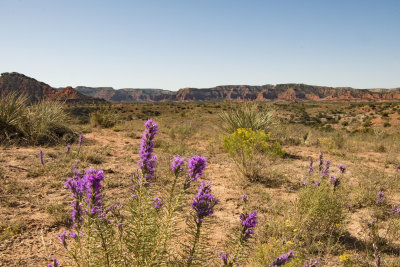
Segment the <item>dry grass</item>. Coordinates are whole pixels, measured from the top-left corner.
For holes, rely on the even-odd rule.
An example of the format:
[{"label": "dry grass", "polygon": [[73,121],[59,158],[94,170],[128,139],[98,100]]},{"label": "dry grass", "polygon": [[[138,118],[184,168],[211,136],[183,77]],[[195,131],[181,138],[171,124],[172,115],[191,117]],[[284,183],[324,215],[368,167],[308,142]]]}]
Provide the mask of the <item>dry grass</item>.
[{"label": "dry grass", "polygon": [[[235,165],[222,148],[222,133],[218,131],[218,113],[229,107],[223,103],[212,104],[165,104],[155,105],[143,104],[121,105],[114,109],[120,118],[122,113],[127,119],[118,122],[112,129],[95,129],[86,124],[73,126],[76,133],[84,132],[84,143],[78,156],[78,144],[72,144],[71,153],[66,155],[64,146],[44,147],[1,147],[0,155],[0,261],[3,266],[37,266],[46,264],[53,255],[62,255],[63,251],[56,234],[71,226],[68,217],[71,198],[64,186],[65,179],[71,176],[73,166],[78,159],[81,170],[91,167],[102,168],[106,176],[105,189],[107,202],[123,201],[128,192],[131,176],[138,160],[138,151],[143,122],[151,114],[159,114],[152,118],[160,124],[160,132],[156,139],[156,153],[159,157],[159,177],[155,184],[155,191],[169,186],[170,177],[167,173],[170,160],[174,154],[181,154],[187,157],[194,154],[206,155],[209,162],[204,178],[213,182],[213,191],[219,200],[211,233],[213,249],[217,258],[224,249],[229,237],[239,222],[240,195],[246,192],[250,197],[249,208],[259,211],[260,218],[254,242],[258,250],[264,243],[264,249],[268,249],[272,237],[284,242],[291,241],[292,236],[281,233],[286,227],[281,225],[287,220],[294,220],[297,215],[296,205],[303,182],[307,176],[308,156],[317,159],[320,150],[324,151],[324,158],[332,160],[332,173],[337,174],[336,164],[346,164],[347,170],[341,185],[351,207],[345,210],[346,215],[345,234],[336,244],[324,244],[324,249],[318,250],[318,246],[305,248],[299,257],[309,257],[305,251],[317,251],[314,256],[321,260],[323,266],[341,266],[340,255],[345,253],[353,255],[356,266],[364,266],[373,262],[370,231],[367,225],[375,217],[380,218],[381,234],[387,241],[381,252],[384,262],[395,267],[399,251],[390,210],[392,205],[400,205],[400,192],[399,175],[395,170],[395,163],[399,162],[399,125],[397,105],[375,104],[375,110],[368,104],[323,104],[305,104],[304,110],[313,118],[321,112],[332,117],[342,116],[336,124],[310,124],[296,122],[302,104],[271,104],[276,110],[276,115],[281,121],[279,127],[271,128],[272,139],[280,141],[288,156],[282,159],[268,160],[264,165],[265,183],[250,183],[235,171]],[[388,119],[392,127],[387,127],[373,119],[371,130],[363,131],[362,117],[372,112],[378,115],[383,112],[389,112]],[[375,205],[378,190],[385,190],[386,204],[382,208]],[[44,150],[45,166],[41,166],[38,156],[39,149]],[[257,254],[251,254],[248,265],[257,265]],[[350,121],[349,125],[344,127],[341,121]],[[333,131],[326,130],[326,125],[332,125]],[[293,123],[289,123],[291,114],[293,114]],[[264,256],[273,250],[264,250]]]}]

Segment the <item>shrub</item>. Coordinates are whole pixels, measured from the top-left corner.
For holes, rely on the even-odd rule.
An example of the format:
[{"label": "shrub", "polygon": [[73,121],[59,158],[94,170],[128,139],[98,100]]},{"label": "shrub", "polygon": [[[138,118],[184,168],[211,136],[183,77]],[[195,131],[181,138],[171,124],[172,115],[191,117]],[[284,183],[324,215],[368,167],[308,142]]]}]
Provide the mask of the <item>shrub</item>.
[{"label": "shrub", "polygon": [[23,95],[19,96],[15,93],[11,93],[6,95],[2,95],[0,99],[0,141],[9,140],[13,137],[18,142],[23,142],[34,145],[53,144],[63,141],[71,142],[75,135],[68,125],[69,118],[64,111],[64,105],[58,102],[54,102],[45,100],[33,104],[28,106],[27,101],[27,97]]},{"label": "shrub", "polygon": [[11,138],[17,135],[21,135],[21,124],[23,120],[23,116],[26,114],[27,104],[27,97],[23,95],[17,95],[15,92],[0,96],[0,141]]},{"label": "shrub", "polygon": [[333,190],[331,184],[325,179],[319,186],[309,185],[304,187],[299,194],[299,199],[297,204],[299,220],[302,222],[301,226],[301,231],[304,235],[306,244],[309,246],[313,244],[318,244],[318,241],[323,243],[330,242],[337,242],[339,238],[343,233],[344,224],[345,222],[344,197],[341,189]]},{"label": "shrub", "polygon": [[267,155],[274,156],[283,156],[285,152],[277,141],[271,145],[268,144],[270,133],[267,135],[263,130],[254,131],[250,129],[239,128],[233,133],[225,137],[223,141],[223,146],[228,153],[232,158],[238,167],[239,171],[247,178],[251,181],[259,180],[260,176],[260,172],[262,167],[262,163]]},{"label": "shrub", "polygon": [[372,125],[372,121],[369,119],[367,120],[362,124],[364,128],[365,127],[371,127]]},{"label": "shrub", "polygon": [[30,144],[56,144],[62,140],[65,141],[70,142],[74,139],[75,135],[68,125],[69,119],[68,115],[64,111],[64,107],[62,103],[51,101],[43,100],[29,107],[25,118],[27,119],[23,125],[23,132],[26,139]]},{"label": "shrub", "polygon": [[241,128],[247,129],[251,129],[255,131],[261,130],[268,131],[274,123],[273,115],[273,111],[269,110],[263,111],[258,110],[258,106],[256,104],[246,103],[241,105],[237,109],[232,108],[219,114],[219,116],[222,121],[223,122],[219,125],[222,130],[227,133],[232,133]]},{"label": "shrub", "polygon": [[90,114],[90,122],[93,126],[97,127],[110,128],[114,126],[116,124],[117,120],[117,114],[114,113],[111,109],[101,108],[99,110],[95,111]]}]

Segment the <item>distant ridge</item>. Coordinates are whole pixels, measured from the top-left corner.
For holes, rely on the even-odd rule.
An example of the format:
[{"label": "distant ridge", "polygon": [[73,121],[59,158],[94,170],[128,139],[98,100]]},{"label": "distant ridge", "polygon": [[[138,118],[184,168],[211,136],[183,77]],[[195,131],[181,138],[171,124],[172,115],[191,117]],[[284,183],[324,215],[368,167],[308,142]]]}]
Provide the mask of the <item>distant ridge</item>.
[{"label": "distant ridge", "polygon": [[71,87],[67,87],[60,90],[56,90],[45,83],[36,80],[19,73],[13,72],[11,73],[2,73],[0,77],[0,94],[12,92],[16,92],[27,95],[30,102],[35,102],[44,99],[48,99],[55,100],[64,101],[68,103],[96,103],[107,102],[103,99],[97,99],[80,93]]},{"label": "distant ridge", "polygon": [[336,87],[317,86],[302,84],[278,84],[276,85],[250,86],[246,85],[232,85],[218,86],[211,88],[183,88],[176,92],[159,89],[121,89],[117,90],[110,87],[89,87],[79,86],[75,88],[80,93],[94,97],[101,98],[113,102],[132,102],[151,101],[156,102],[175,101],[179,102],[196,101],[245,101],[249,100],[262,101],[285,100],[305,100],[328,101],[381,101],[400,100],[400,88],[388,89],[355,89],[348,87]]},{"label": "distant ridge", "polygon": [[62,100],[71,103],[95,103],[108,101],[117,103],[128,102],[161,102],[174,101],[179,102],[202,101],[275,101],[273,100],[304,101],[310,100],[319,101],[400,101],[400,88],[386,89],[382,88],[366,89],[354,89],[350,87],[332,87],[290,83],[291,84],[264,85],[260,86],[238,85],[230,85],[218,86],[210,88],[185,88],[181,89],[176,92],[162,89],[144,89],[126,88],[117,90],[111,87],[93,87],[79,86],[75,88],[69,87],[57,90],[42,82],[18,73],[2,73],[0,77],[0,92],[16,91],[28,94],[33,101],[45,98]]}]

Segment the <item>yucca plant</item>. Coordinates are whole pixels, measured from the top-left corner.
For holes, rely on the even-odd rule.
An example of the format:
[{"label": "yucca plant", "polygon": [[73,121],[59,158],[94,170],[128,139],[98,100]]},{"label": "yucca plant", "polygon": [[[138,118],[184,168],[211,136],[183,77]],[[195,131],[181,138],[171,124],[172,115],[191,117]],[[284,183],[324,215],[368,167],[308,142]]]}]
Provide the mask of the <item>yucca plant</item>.
[{"label": "yucca plant", "polygon": [[271,110],[259,110],[257,104],[249,103],[245,103],[236,108],[232,108],[219,114],[219,116],[222,121],[220,127],[223,131],[227,133],[231,133],[235,132],[238,128],[251,129],[255,131],[261,130],[268,131],[274,123],[274,112]]},{"label": "yucca plant", "polygon": [[29,107],[25,116],[23,128],[22,129],[27,142],[31,144],[49,144],[58,142],[61,138],[65,137],[66,134],[72,138],[73,136],[73,132],[68,125],[69,118],[65,111],[62,103],[47,100],[43,100]]},{"label": "yucca plant", "polygon": [[8,139],[13,135],[17,135],[21,133],[21,128],[22,116],[26,113],[27,103],[27,99],[26,95],[18,95],[15,91],[7,94],[2,94],[0,97],[0,140]]}]

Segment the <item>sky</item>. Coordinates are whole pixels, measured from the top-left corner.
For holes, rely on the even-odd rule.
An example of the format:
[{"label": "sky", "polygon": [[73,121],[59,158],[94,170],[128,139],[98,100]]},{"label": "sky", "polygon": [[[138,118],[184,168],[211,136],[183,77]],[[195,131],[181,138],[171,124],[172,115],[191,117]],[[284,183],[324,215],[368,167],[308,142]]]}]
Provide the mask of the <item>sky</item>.
[{"label": "sky", "polygon": [[19,72],[55,87],[76,86],[111,86],[115,88],[160,88],[172,90],[188,87],[202,88],[232,84],[255,85],[286,83],[301,83],[330,86],[350,86],[356,88],[389,88],[400,87],[400,0],[324,0],[262,0],[145,0],[141,1],[95,0],[0,0],[0,72]]}]

